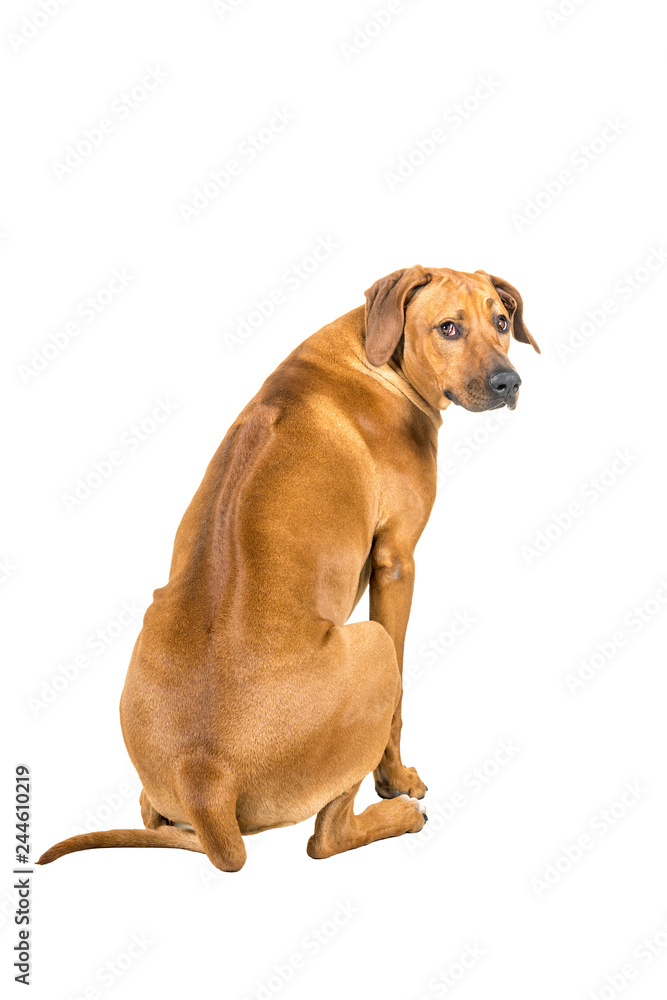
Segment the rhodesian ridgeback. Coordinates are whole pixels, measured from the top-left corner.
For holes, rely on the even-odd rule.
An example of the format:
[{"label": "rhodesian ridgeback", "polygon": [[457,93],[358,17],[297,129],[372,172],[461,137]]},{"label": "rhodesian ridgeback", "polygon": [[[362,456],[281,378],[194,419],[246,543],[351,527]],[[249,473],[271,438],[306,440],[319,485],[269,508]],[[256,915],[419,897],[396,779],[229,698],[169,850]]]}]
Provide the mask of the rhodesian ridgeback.
[{"label": "rhodesian ridgeback", "polygon": [[[524,324],[522,297],[510,283],[481,271],[470,273],[416,266],[382,277],[366,293],[366,302],[308,338],[274,371],[227,432],[178,528],[168,584],[155,592],[132,656],[119,710],[125,744],[143,785],[140,801],[144,829],[85,833],[54,845],[39,860],[42,865],[71,852],[100,847],[170,847],[205,853],[218,870],[239,871],[247,858],[242,836],[299,822],[317,814],[307,849],[311,858],[324,858],[384,838],[421,830],[426,818],[419,802],[427,789],[415,769],[402,764],[400,750],[403,647],[413,591],[415,546],[426,524],[435,499],[437,435],[443,411],[453,403],[474,411],[516,406],[520,379],[507,357],[510,335],[540,351]],[[372,770],[380,800],[356,816],[352,805],[361,782]],[[370,621],[345,624],[368,585],[370,589]]]}]

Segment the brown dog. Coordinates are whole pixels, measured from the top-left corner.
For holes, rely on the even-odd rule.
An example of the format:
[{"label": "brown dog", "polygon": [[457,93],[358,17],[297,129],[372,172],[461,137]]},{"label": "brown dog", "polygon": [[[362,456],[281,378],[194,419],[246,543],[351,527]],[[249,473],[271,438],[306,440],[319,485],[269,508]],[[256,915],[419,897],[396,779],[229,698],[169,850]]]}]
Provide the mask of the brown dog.
[{"label": "brown dog", "polygon": [[[413,551],[429,517],[436,493],[436,454],[440,412],[454,402],[476,412],[516,404],[520,378],[507,359],[510,335],[540,351],[524,324],[522,298],[508,282],[479,271],[474,274],[415,266],[380,279],[367,291],[365,303],[308,338],[270,376],[227,433],[177,531],[168,585],[156,590],[134,650],[121,701],[121,722],[127,750],[144,786],[140,801],[145,830],[117,830],[77,835],[50,848],[39,861],[42,865],[70,852],[99,847],[177,847],[205,853],[217,868],[236,872],[247,858],[242,835],[296,823],[318,814],[307,853],[319,859],[387,837],[420,830],[426,820],[418,802],[427,790],[414,768],[404,767],[400,755],[402,657],[414,581]],[[352,804],[361,781],[372,770],[382,800],[355,816]],[[344,624],[370,582],[370,622]]]}]

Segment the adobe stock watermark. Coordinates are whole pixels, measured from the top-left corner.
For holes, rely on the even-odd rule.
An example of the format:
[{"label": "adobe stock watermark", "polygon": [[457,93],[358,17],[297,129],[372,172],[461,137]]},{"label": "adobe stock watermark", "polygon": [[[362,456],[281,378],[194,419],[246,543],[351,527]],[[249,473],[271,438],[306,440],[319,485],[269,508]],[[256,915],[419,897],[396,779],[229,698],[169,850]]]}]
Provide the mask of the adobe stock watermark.
[{"label": "adobe stock watermark", "polygon": [[667,923],[661,923],[659,927],[650,932],[634,948],[629,959],[614,972],[604,976],[603,986],[598,986],[587,994],[587,1000],[615,1000],[631,983],[639,978],[642,972],[652,964],[656,958],[662,957],[667,952]]},{"label": "adobe stock watermark", "polygon": [[93,293],[80,300],[73,310],[73,318],[48,335],[47,339],[40,346],[31,348],[30,358],[17,366],[18,373],[24,385],[28,384],[49,367],[71,344],[81,333],[103,314],[133,281],[135,277],[126,267],[113,269],[110,276],[103,285]]},{"label": "adobe stock watermark", "polygon": [[540,559],[579,521],[615,486],[638,461],[638,457],[626,448],[618,448],[612,459],[602,471],[588,478],[580,488],[576,499],[571,500],[564,509],[552,515],[546,524],[535,532],[529,544],[522,545],[520,551],[527,566],[531,566]]},{"label": "adobe stock watermark", "polygon": [[19,25],[7,35],[8,42],[15,53],[19,52],[43,31],[69,2],[69,0],[41,0],[30,14],[23,17]]},{"label": "adobe stock watermark", "polygon": [[569,326],[567,338],[555,342],[555,351],[562,362],[567,362],[583,348],[606,324],[608,320],[619,312],[622,306],[633,298],[667,262],[667,251],[661,246],[651,248],[642,262],[630,271],[626,271],[612,286],[612,292],[595,307],[587,309],[583,321]]},{"label": "adobe stock watermark", "polygon": [[623,616],[619,626],[607,637],[595,643],[594,651],[578,659],[576,668],[565,674],[565,683],[570,694],[576,695],[604,670],[607,665],[615,658],[617,653],[626,647],[633,637],[639,634],[663,612],[667,606],[667,577],[662,577],[651,595],[628,610]]},{"label": "adobe stock watermark", "polygon": [[384,171],[384,178],[390,191],[394,191],[412,177],[418,169],[426,163],[438,150],[442,148],[457,131],[473,117],[484,103],[501,88],[500,82],[487,74],[479,77],[474,87],[459,101],[446,109],[441,116],[442,124],[435,127],[426,135],[416,140],[410,150],[398,157],[393,169]]},{"label": "adobe stock watermark", "polygon": [[283,133],[296,119],[296,114],[283,107],[274,107],[271,116],[264,126],[249,135],[238,145],[235,157],[229,159],[217,169],[210,170],[205,180],[192,191],[189,201],[179,202],[178,210],[183,221],[188,224],[201,215],[225,191],[229,188],[235,178],[239,177],[255,160],[273,144],[277,137]]},{"label": "adobe stock watermark", "polygon": [[77,510],[101,488],[130,457],[143,447],[146,442],[150,440],[159,428],[179,409],[179,405],[167,397],[163,398],[157,397],[149,413],[122,432],[117,445],[103,457],[96,460],[90,469],[78,476],[70,490],[61,494],[61,500],[69,516]]},{"label": "adobe stock watermark", "polygon": [[37,717],[62,697],[92,664],[109,649],[129,628],[134,629],[146,609],[131,599],[122,602],[112,618],[86,636],[79,651],[55,669],[49,677],[41,682],[38,690],[28,697],[26,703],[33,716]]},{"label": "adobe stock watermark", "polygon": [[7,583],[8,580],[14,576],[17,571],[17,566],[11,561],[11,557],[5,556],[0,558],[0,585]]},{"label": "adobe stock watermark", "polygon": [[98,831],[107,828],[114,815],[129,801],[134,799],[138,802],[141,791],[141,784],[135,775],[132,780],[125,780],[121,782],[110,791],[104,793],[96,806],[87,810],[85,815],[79,824],[72,825],[69,830],[69,836]]},{"label": "adobe stock watermark", "polygon": [[438,833],[454,820],[466,806],[498,777],[521,752],[521,748],[513,739],[505,739],[498,742],[494,750],[481,763],[472,768],[464,774],[457,789],[443,802],[428,807],[429,822],[422,830],[402,840],[406,850],[412,856],[434,839]]},{"label": "adobe stock watermark", "polygon": [[425,666],[432,667],[439,663],[443,658],[478,621],[469,611],[464,610],[463,612],[456,612],[445,628],[433,639],[419,647],[418,654],[421,662],[413,661],[403,666],[403,692],[408,691],[415,681],[423,677]]},{"label": "adobe stock watermark", "polygon": [[116,132],[119,124],[127,120],[168,77],[168,73],[156,66],[148,66],[145,70],[140,81],[121,93],[113,100],[107,113],[91,126],[84,128],[79,138],[68,144],[61,159],[52,161],[51,166],[56,178],[60,181],[69,176],[91,156],[94,151],[102,146],[110,135]]},{"label": "adobe stock watermark", "polygon": [[357,57],[368,49],[370,45],[392,25],[397,17],[413,4],[415,0],[388,0],[383,7],[371,10],[366,20],[356,25],[347,39],[339,43],[339,49],[345,62],[349,64]]},{"label": "adobe stock watermark", "polygon": [[236,11],[246,3],[246,0],[212,0],[212,8],[220,19],[224,19],[227,15]]},{"label": "adobe stock watermark", "polygon": [[552,28],[556,28],[568,20],[587,0],[561,0],[556,6],[547,10],[545,14],[548,23]]},{"label": "adobe stock watermark", "polygon": [[86,987],[75,994],[70,994],[66,1000],[99,1000],[103,995],[103,991],[111,988],[127,975],[135,965],[155,943],[146,932],[132,934],[122,950],[111,959],[100,965],[95,972],[93,981]]},{"label": "adobe stock watermark", "polygon": [[476,426],[474,430],[465,434],[450,447],[443,458],[439,456],[437,476],[438,487],[442,486],[445,480],[458,474],[495,436],[511,419],[511,413],[507,408],[503,408],[486,415],[482,422]]},{"label": "adobe stock watermark", "polygon": [[454,988],[461,983],[478,964],[487,953],[486,947],[475,941],[471,944],[466,944],[454,960],[430,977],[427,984],[427,991],[420,994],[415,1000],[432,1000],[432,996],[443,997],[449,996]]},{"label": "adobe stock watermark", "polygon": [[589,820],[585,831],[573,841],[561,846],[559,854],[545,865],[540,875],[532,877],[530,884],[537,897],[541,898],[558,884],[635,808],[637,804],[645,798],[649,791],[637,780],[626,783],[617,797],[606,807],[597,811]]},{"label": "adobe stock watermark", "polygon": [[543,181],[538,192],[526,201],[522,210],[511,213],[510,220],[516,232],[520,234],[536,222],[553,203],[563,196],[579,177],[586,173],[591,166],[597,162],[629,127],[617,116],[607,117],[600,132],[571,152],[566,165],[553,177]]},{"label": "adobe stock watermark", "polygon": [[281,992],[287,984],[291,982],[298,973],[306,968],[310,961],[322,951],[359,912],[359,908],[349,900],[345,902],[338,902],[331,916],[319,926],[311,928],[302,938],[297,949],[286,959],[273,965],[268,975],[257,981],[251,991],[244,994],[242,1000],[270,1000],[275,995]]},{"label": "adobe stock watermark", "polygon": [[257,332],[279,307],[285,304],[290,296],[301,288],[302,284],[310,278],[340,248],[340,244],[331,236],[324,237],[319,236],[308,254],[282,272],[279,283],[267,292],[263,297],[254,299],[250,308],[235,318],[233,329],[222,332],[222,339],[230,354]]}]

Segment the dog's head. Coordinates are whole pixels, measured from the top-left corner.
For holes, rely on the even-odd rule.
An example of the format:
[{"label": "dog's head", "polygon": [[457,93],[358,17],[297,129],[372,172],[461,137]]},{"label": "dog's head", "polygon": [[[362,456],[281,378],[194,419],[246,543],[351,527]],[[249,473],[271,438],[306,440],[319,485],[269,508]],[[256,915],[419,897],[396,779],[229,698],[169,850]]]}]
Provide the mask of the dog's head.
[{"label": "dog's head", "polygon": [[482,411],[505,406],[515,409],[521,379],[507,357],[511,334],[517,340],[532,345],[539,354],[539,348],[524,324],[522,298],[516,289],[506,281],[482,271],[471,273],[418,266],[397,271],[377,281],[366,293],[366,318],[365,349],[369,362],[376,367],[384,364],[393,356],[399,362],[405,376],[424,399],[437,409],[443,409],[453,402],[473,411]]}]

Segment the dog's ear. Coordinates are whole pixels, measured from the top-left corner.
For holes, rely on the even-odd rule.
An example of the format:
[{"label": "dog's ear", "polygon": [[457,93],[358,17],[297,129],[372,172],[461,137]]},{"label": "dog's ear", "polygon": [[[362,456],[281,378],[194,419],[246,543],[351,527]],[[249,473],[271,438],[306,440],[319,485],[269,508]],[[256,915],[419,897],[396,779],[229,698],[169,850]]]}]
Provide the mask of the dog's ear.
[{"label": "dog's ear", "polygon": [[398,270],[378,280],[365,292],[366,300],[365,325],[365,348],[368,359],[372,365],[379,366],[387,362],[396,348],[403,332],[405,320],[405,311],[410,300],[416,289],[428,283],[431,276],[423,267],[417,265],[411,268]]},{"label": "dog's ear", "polygon": [[484,274],[489,279],[507,308],[512,322],[512,331],[514,336],[518,341],[532,345],[537,353],[541,353],[540,348],[526,327],[523,318],[523,300],[517,289],[505,280],[479,269],[476,273]]}]

